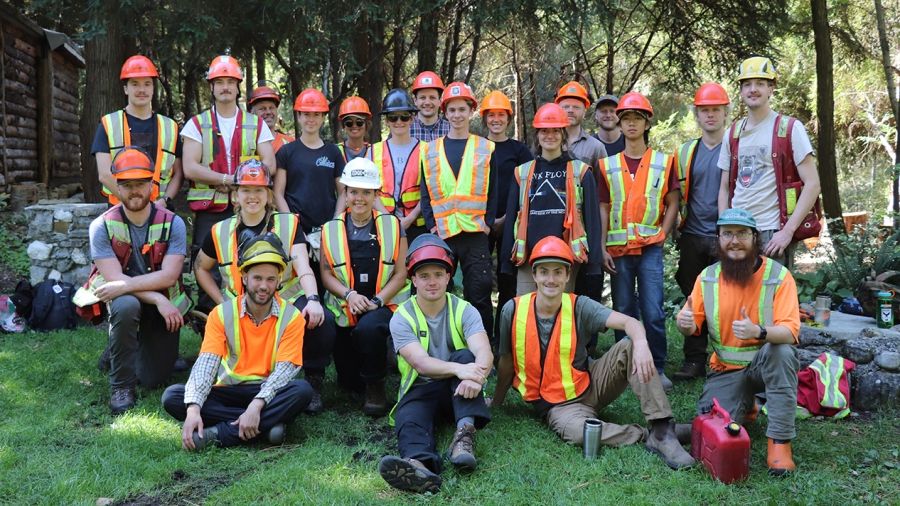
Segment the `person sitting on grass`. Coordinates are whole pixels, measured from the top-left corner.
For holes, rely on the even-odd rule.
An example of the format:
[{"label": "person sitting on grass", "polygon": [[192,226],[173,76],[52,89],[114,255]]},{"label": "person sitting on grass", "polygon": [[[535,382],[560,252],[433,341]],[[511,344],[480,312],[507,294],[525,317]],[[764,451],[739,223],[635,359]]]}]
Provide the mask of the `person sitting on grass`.
[{"label": "person sitting on grass", "polygon": [[[686,443],[690,438],[690,424],[679,425],[677,432],[671,408],[654,365],[642,324],[636,319],[608,308],[588,297],[564,292],[575,259],[571,247],[559,237],[549,235],[536,243],[529,260],[538,290],[510,300],[502,309],[500,326],[498,379],[491,407],[503,405],[509,386],[514,386],[526,401],[532,404],[555,432],[567,442],[582,446],[584,421],[596,417],[600,409],[614,402],[629,385],[640,403],[644,416],[650,424],[649,430],[639,425],[621,425],[603,422],[600,444],[617,446],[643,442],[647,450],[660,456],[670,468],[679,469],[694,465],[694,459],[682,448],[676,431]],[[608,328],[624,330],[628,338],[619,341],[599,359],[591,361],[585,346],[592,337]]]},{"label": "person sitting on grass", "polygon": [[178,384],[168,387],[163,394],[162,403],[166,411],[178,420],[183,421],[182,444],[185,449],[199,451],[212,444],[229,447],[255,440],[264,434],[271,444],[279,444],[284,440],[285,428],[309,403],[313,393],[309,382],[294,379],[301,367],[305,320],[301,311],[276,293],[289,259],[284,256],[282,244],[275,234],[267,233],[248,240],[240,248],[238,260],[244,286],[243,294],[238,297],[226,299],[210,312],[200,353],[186,384]]}]

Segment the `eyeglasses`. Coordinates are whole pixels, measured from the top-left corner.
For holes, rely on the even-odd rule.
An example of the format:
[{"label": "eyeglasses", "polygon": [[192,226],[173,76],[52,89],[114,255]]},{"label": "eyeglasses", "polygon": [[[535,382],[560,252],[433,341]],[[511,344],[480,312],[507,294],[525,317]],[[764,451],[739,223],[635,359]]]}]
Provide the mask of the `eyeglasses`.
[{"label": "eyeglasses", "polygon": [[408,114],[404,114],[396,115],[390,114],[386,116],[386,121],[391,123],[399,121],[404,122],[410,121],[412,119],[412,115]]},{"label": "eyeglasses", "polygon": [[753,231],[746,229],[737,232],[727,231],[723,231],[719,233],[719,237],[727,241],[729,241],[736,238],[742,241],[749,240],[753,235]]},{"label": "eyeglasses", "polygon": [[353,120],[355,119],[347,119],[342,122],[343,126],[347,128],[356,127],[362,127],[366,124],[365,120],[359,119]]}]

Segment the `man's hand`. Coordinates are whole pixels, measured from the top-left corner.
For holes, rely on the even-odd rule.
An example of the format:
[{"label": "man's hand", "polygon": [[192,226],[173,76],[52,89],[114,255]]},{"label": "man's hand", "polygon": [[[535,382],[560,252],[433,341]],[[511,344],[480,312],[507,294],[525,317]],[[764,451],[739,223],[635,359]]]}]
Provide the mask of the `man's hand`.
[{"label": "man's hand", "polygon": [[317,301],[308,301],[302,312],[307,321],[307,328],[312,329],[321,325],[324,321],[324,311],[321,304]]},{"label": "man's hand", "polygon": [[763,249],[763,254],[770,257],[777,257],[782,255],[786,249],[791,244],[793,237],[793,233],[783,228],[775,233]]},{"label": "man's hand", "polygon": [[482,390],[482,385],[474,381],[468,380],[462,380],[458,386],[454,394],[462,397],[467,399],[471,399],[476,397]]},{"label": "man's hand", "polygon": [[187,409],[187,414],[183,425],[182,438],[182,445],[184,449],[191,450],[196,450],[192,436],[194,432],[198,432],[200,438],[203,439],[203,422],[200,413],[200,407],[195,404],[190,404]]},{"label": "man's hand", "polygon": [[760,334],[760,326],[751,321],[745,307],[741,307],[741,315],[742,319],[733,321],[732,326],[735,337],[739,339],[757,339]]},{"label": "man's hand", "polygon": [[264,404],[263,399],[253,399],[247,408],[237,420],[231,423],[231,425],[238,425],[239,429],[239,436],[242,440],[247,441],[256,437],[260,434],[259,425],[260,413]]},{"label": "man's hand", "polygon": [[160,314],[164,319],[166,323],[166,327],[169,332],[175,332],[183,326],[184,322],[183,317],[178,309],[172,304],[170,300],[164,297],[160,297],[156,304],[158,310]]},{"label": "man's hand", "polygon": [[685,306],[680,310],[676,317],[676,321],[679,331],[686,335],[692,335],[696,330],[696,325],[692,308],[693,306],[692,297],[688,296]]},{"label": "man's hand", "polygon": [[645,383],[649,382],[653,375],[657,373],[650,350],[646,341],[633,342],[632,359],[633,368],[631,373],[637,375],[641,383]]},{"label": "man's hand", "polygon": [[458,364],[456,374],[457,378],[464,381],[468,380],[477,383],[479,386],[485,383],[489,370],[488,370],[474,362],[466,364]]},{"label": "man's hand", "polygon": [[377,306],[364,296],[354,292],[346,299],[352,314],[357,315],[361,315],[368,311],[377,309]]},{"label": "man's hand", "polygon": [[604,270],[605,270],[611,274],[615,275],[617,273],[616,270],[613,257],[609,254],[607,249],[603,249],[603,266]]},{"label": "man's hand", "polygon": [[94,292],[98,299],[104,302],[108,302],[128,292],[126,284],[124,280],[116,280],[112,281],[108,281],[94,290]]}]

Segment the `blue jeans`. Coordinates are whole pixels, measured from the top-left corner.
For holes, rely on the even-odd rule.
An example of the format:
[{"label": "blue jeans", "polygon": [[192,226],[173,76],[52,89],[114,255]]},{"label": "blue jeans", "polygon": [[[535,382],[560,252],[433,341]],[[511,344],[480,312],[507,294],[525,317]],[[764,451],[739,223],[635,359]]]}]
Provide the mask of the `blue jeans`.
[{"label": "blue jeans", "polygon": [[[614,310],[641,320],[646,331],[648,344],[657,370],[661,372],[665,364],[667,353],[667,346],[665,326],[665,315],[663,307],[663,250],[662,243],[644,247],[640,255],[626,255],[613,259],[617,273],[611,277],[611,284]],[[615,334],[616,342],[625,336],[625,332],[616,330]],[[637,281],[637,290],[634,289]]]}]

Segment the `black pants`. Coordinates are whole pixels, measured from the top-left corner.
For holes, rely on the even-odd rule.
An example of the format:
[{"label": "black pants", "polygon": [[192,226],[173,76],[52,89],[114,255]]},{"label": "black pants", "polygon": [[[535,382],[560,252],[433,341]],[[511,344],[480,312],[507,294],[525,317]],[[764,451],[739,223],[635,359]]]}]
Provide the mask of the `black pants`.
[{"label": "black pants", "polygon": [[419,226],[412,224],[406,229],[405,234],[406,232],[407,245],[411,244],[413,240],[420,235],[427,232],[427,230],[424,225]]},{"label": "black pants", "polygon": [[122,295],[112,300],[108,306],[109,311],[110,387],[115,388],[133,388],[138,383],[147,388],[151,388],[164,384],[172,372],[173,366],[178,354],[179,332],[169,332],[166,328],[165,321],[154,305],[144,304],[133,295]]},{"label": "black pants", "polygon": [[485,329],[489,337],[493,335],[493,308],[491,300],[493,270],[487,234],[464,232],[445,240],[456,256],[462,270],[464,298],[473,305],[480,315]]},{"label": "black pants", "polygon": [[[259,392],[260,384],[246,384],[248,385],[218,386],[212,388],[209,395],[201,408],[201,416],[205,427],[215,426],[218,430],[218,441],[223,447],[234,446],[244,443],[239,436],[239,426],[230,424],[238,419]],[[272,401],[265,406],[260,414],[259,429],[263,436],[269,429],[280,423],[290,423],[308,404],[312,395],[312,387],[304,380],[293,380],[277,392]],[[167,388],[162,395],[162,403],[164,408],[171,416],[180,421],[184,421],[188,410],[184,403],[184,384],[176,384]]]},{"label": "black pants", "polygon": [[516,274],[505,274],[501,273],[501,267],[504,260],[502,255],[509,255],[509,252],[503,252],[498,249],[503,242],[502,232],[497,236],[490,236],[489,241],[490,250],[492,255],[496,251],[496,272],[498,295],[498,302],[495,315],[493,333],[491,343],[495,356],[497,356],[498,344],[496,340],[499,335],[499,330],[500,314],[506,302],[507,302],[516,296],[516,291],[517,279]]},{"label": "black pants", "polygon": [[[209,234],[213,225],[218,222],[231,217],[233,214],[227,211],[217,212],[212,212],[200,211],[195,213],[191,249],[191,268],[193,268],[196,257],[201,249],[206,238]],[[197,304],[196,309],[207,314],[216,306],[212,298],[208,296],[204,290],[198,288]],[[210,270],[217,286],[222,286],[222,278],[218,268]]]},{"label": "black pants", "polygon": [[[696,279],[704,268],[718,261],[717,252],[718,243],[717,238],[690,234],[681,234],[677,243],[680,251],[678,267],[675,278],[685,298],[692,292]],[[705,364],[707,359],[708,331],[705,322],[701,328],[699,335],[685,336],[683,350],[686,362]]]},{"label": "black pants", "polygon": [[[306,375],[324,375],[326,369],[330,363],[335,342],[336,326],[334,318],[330,311],[323,306],[324,314],[324,320],[322,324],[312,329],[305,328],[303,347],[303,368]],[[301,296],[292,304],[301,311],[306,305],[308,301],[305,296]]]},{"label": "black pants", "polygon": [[[484,400],[483,393],[472,399],[467,399],[453,394],[461,381],[454,377],[415,385],[403,396],[395,410],[395,431],[397,435],[399,451],[402,458],[414,458],[422,462],[434,472],[438,473],[442,470],[441,456],[436,452],[434,435],[437,416],[455,422],[464,417],[474,417],[476,429],[485,426],[491,419],[489,410]],[[449,362],[470,363],[475,361],[474,355],[468,349],[452,352]]]},{"label": "black pants", "polygon": [[365,313],[359,317],[355,327],[337,327],[337,336],[334,348],[334,358],[338,384],[343,388],[356,392],[361,392],[365,386],[385,379],[387,368],[387,343],[390,338],[390,321],[393,313],[387,306]]}]

